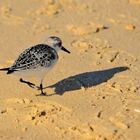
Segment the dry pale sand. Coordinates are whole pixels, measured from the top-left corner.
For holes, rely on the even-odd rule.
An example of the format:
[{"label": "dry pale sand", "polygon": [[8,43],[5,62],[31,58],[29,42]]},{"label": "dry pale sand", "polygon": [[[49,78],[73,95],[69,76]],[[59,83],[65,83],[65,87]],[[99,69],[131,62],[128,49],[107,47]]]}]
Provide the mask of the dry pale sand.
[{"label": "dry pale sand", "polygon": [[[0,68],[10,66],[21,51],[31,46],[44,41],[48,36],[53,35],[61,37],[65,47],[71,51],[71,55],[61,52],[59,61],[55,67],[46,77],[44,85],[49,86],[46,90],[50,96],[43,97],[34,95],[40,93],[19,82],[19,77],[12,75],[6,75],[4,71],[0,73],[0,140],[89,140],[139,140],[140,138],[140,60],[140,0],[0,0]],[[36,78],[31,78],[30,80],[37,83]]]}]

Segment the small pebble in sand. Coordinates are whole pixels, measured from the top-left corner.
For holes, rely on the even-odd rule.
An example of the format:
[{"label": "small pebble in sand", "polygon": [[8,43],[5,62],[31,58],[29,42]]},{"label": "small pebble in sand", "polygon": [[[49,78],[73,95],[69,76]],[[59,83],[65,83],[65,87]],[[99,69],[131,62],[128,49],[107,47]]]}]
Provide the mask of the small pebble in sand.
[{"label": "small pebble in sand", "polygon": [[29,121],[36,119],[35,118],[35,116],[29,114],[26,116],[26,120]]},{"label": "small pebble in sand", "polygon": [[3,114],[7,112],[7,109],[4,109],[0,111],[2,115]]},{"label": "small pebble in sand", "polygon": [[130,31],[135,29],[136,28],[135,25],[131,24],[127,24],[125,27],[126,30],[130,30]]},{"label": "small pebble in sand", "polygon": [[21,129],[23,130],[21,131],[26,132],[28,128],[26,127],[25,127]]},{"label": "small pebble in sand", "polygon": [[2,6],[0,10],[2,14],[2,15],[7,16],[9,16],[10,12],[11,14],[12,8],[8,6],[3,6],[3,8]]}]

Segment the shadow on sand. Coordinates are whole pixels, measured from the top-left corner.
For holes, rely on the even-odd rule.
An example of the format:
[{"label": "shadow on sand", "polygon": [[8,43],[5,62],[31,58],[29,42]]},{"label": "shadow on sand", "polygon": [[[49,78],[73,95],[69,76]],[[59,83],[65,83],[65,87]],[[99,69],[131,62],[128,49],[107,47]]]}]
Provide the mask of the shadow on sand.
[{"label": "shadow on sand", "polygon": [[126,67],[117,67],[113,68],[104,70],[98,71],[87,72],[72,76],[64,79],[50,86],[47,87],[54,88],[55,90],[55,94],[62,95],[67,91],[79,90],[80,89],[83,87],[86,88],[92,87],[100,84],[104,82],[106,82],[110,79],[117,73],[128,70],[130,68]]}]

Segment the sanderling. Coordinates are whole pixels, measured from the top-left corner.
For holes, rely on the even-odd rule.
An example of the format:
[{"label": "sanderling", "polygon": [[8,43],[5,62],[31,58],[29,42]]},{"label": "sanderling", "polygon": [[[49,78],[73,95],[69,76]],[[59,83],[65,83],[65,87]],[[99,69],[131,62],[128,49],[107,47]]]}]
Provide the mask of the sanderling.
[{"label": "sanderling", "polygon": [[19,74],[22,76],[26,75],[39,77],[40,81],[40,85],[39,87],[32,83],[28,81],[26,81],[21,78],[20,77],[20,82],[28,84],[29,86],[33,88],[37,87],[37,89],[41,91],[41,94],[39,95],[46,95],[45,91],[44,93],[43,90],[43,80],[47,72],[55,65],[58,60],[58,51],[61,50],[66,51],[64,52],[70,53],[69,51],[62,46],[62,42],[60,38],[53,36],[52,36],[48,38],[44,43],[33,46],[23,51],[19,56],[11,67],[5,68],[0,69],[1,70],[7,71],[7,74]]}]

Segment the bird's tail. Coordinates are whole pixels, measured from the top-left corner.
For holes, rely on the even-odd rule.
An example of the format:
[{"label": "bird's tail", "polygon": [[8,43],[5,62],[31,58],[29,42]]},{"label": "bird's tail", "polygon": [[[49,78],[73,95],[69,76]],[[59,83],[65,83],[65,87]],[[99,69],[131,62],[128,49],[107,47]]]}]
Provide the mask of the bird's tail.
[{"label": "bird's tail", "polygon": [[9,68],[1,68],[0,71],[7,71],[7,74],[9,74]]},{"label": "bird's tail", "polygon": [[17,70],[13,70],[12,68],[12,70],[9,68],[1,68],[0,71],[7,71],[7,74],[10,74],[14,72],[14,71],[18,71]]},{"label": "bird's tail", "polygon": [[8,68],[1,68],[0,71],[8,71],[10,69]]}]

